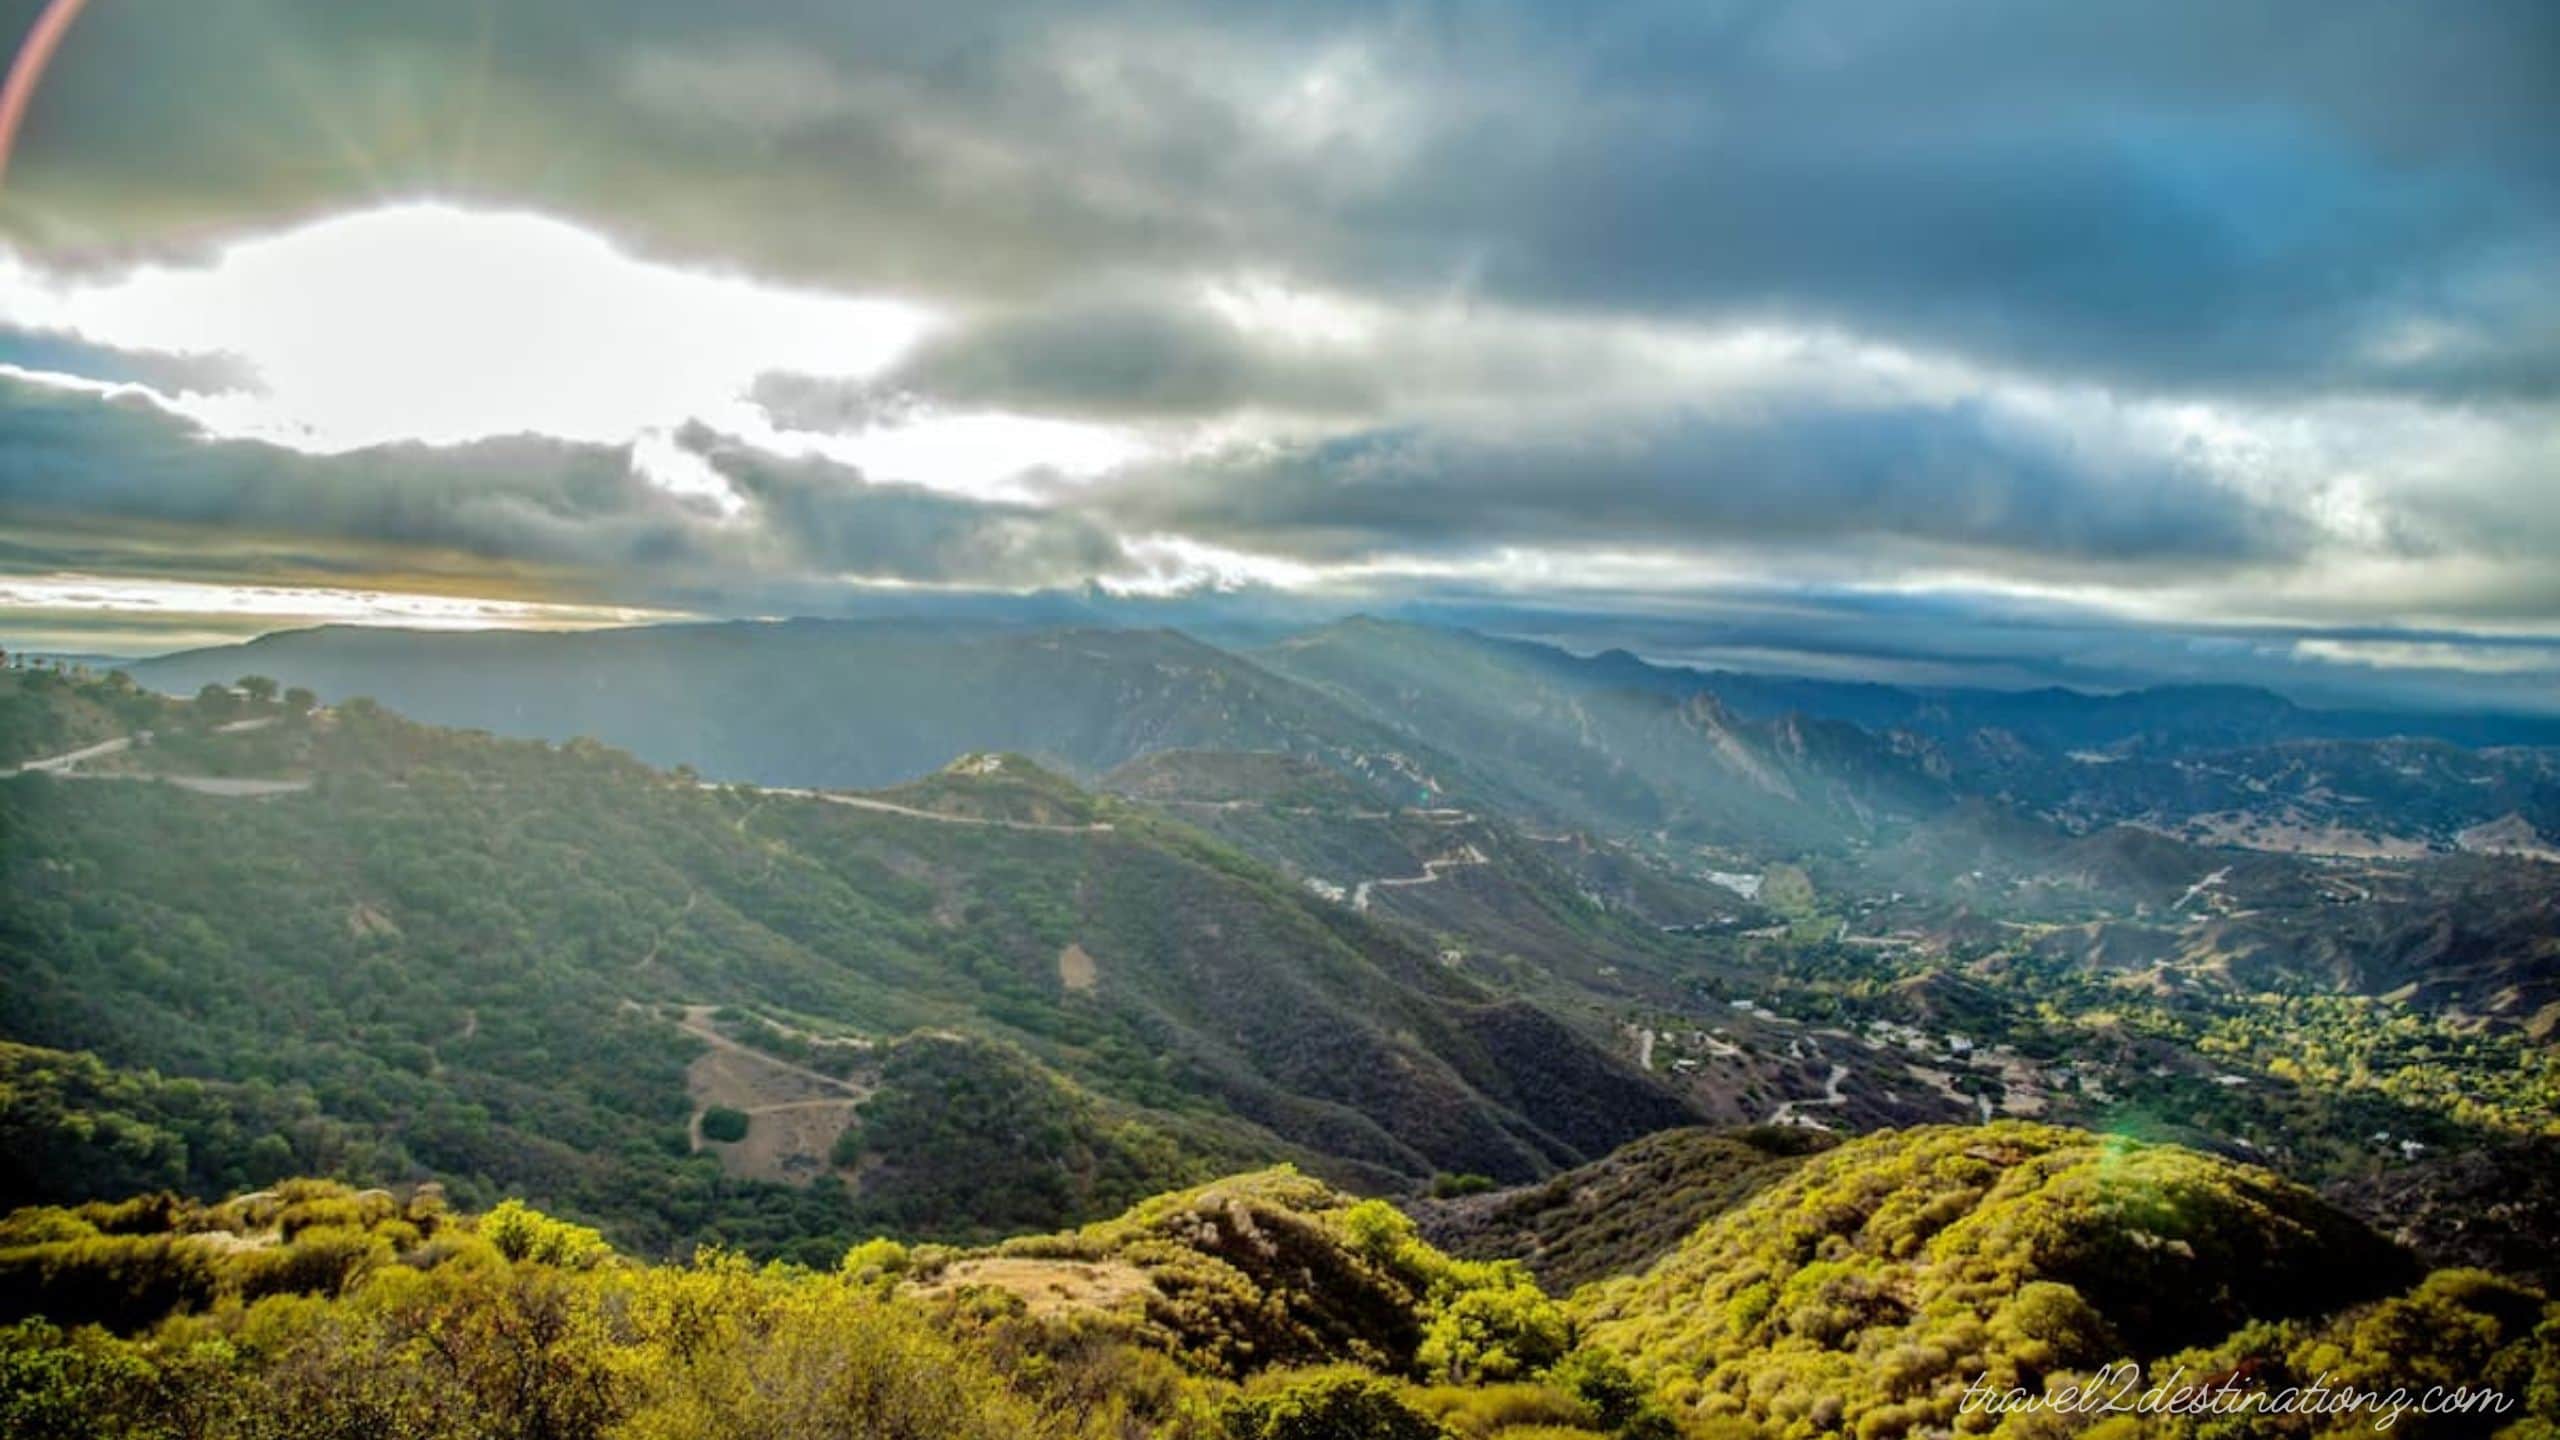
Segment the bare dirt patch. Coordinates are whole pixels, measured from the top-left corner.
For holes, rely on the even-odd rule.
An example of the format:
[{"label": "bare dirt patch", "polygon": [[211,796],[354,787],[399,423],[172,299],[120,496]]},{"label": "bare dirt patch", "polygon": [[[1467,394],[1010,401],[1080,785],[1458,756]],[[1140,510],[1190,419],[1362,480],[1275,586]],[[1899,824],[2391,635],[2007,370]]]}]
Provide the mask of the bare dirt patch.
[{"label": "bare dirt patch", "polygon": [[2355,829],[2337,822],[2316,819],[2289,808],[2271,815],[2239,811],[2211,812],[2190,817],[2183,827],[2161,827],[2200,844],[2274,852],[2358,859],[2408,859],[2426,856],[2429,847],[2422,840]]},{"label": "bare dirt patch", "polygon": [[1068,991],[1078,993],[1091,993],[1098,985],[1098,968],[1092,956],[1077,943],[1070,943],[1058,953],[1057,968],[1061,985]]},{"label": "bare dirt patch", "polygon": [[1021,1298],[1032,1315],[1043,1316],[1082,1310],[1107,1310],[1141,1304],[1160,1293],[1147,1273],[1121,1260],[1091,1262],[1011,1257],[990,1257],[958,1261],[945,1268],[932,1282],[912,1288],[922,1296],[947,1295],[967,1287],[985,1285],[999,1287]]},{"label": "bare dirt patch", "polygon": [[832,1169],[831,1150],[840,1136],[856,1122],[857,1100],[847,1098],[791,1102],[748,1110],[750,1131],[737,1143],[701,1142],[716,1152],[725,1173],[731,1176],[795,1184],[810,1183]]},{"label": "bare dirt patch", "polygon": [[350,909],[348,920],[351,933],[360,938],[375,936],[397,936],[401,933],[398,926],[381,910],[367,902],[357,902]]},{"label": "bare dirt patch", "polygon": [[[713,1006],[690,1006],[680,1027],[710,1047],[687,1067],[687,1086],[694,1108],[689,1130],[694,1150],[712,1150],[729,1176],[802,1184],[832,1170],[832,1150],[840,1136],[857,1121],[856,1108],[874,1089],[860,1080],[838,1078],[749,1048],[721,1033],[711,1021]],[[715,1142],[702,1135],[703,1112],[716,1106],[742,1111],[749,1119],[748,1135],[734,1143]]]}]

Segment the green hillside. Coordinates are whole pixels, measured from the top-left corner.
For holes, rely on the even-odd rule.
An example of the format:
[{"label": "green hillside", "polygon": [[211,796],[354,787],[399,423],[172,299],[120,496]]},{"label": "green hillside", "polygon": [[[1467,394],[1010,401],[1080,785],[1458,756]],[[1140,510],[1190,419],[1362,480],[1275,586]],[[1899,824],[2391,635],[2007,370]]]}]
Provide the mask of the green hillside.
[{"label": "green hillside", "polygon": [[[1022,761],[946,771],[901,792],[829,798],[704,788],[586,742],[557,747],[423,727],[364,704],[191,743],[190,764],[233,745],[289,789],[242,798],[138,778],[0,780],[1,1010],[13,1040],[97,1057],[112,1072],[11,1112],[11,1125],[72,1127],[108,1113],[185,1144],[140,1143],[131,1162],[26,1174],[11,1200],[68,1199],[163,1183],[229,1188],[314,1169],[382,1182],[436,1176],[473,1204],[516,1192],[591,1219],[643,1250],[714,1238],[766,1246],[833,1243],[867,1225],[955,1235],[1072,1222],[1215,1169],[1287,1157],[1363,1185],[1409,1184],[1447,1170],[1526,1180],[1689,1116],[1681,1101],[1544,1012],[1445,966],[1418,936],[1371,922],[1185,827],[1117,806]],[[1006,1139],[1003,1165],[951,1139],[1026,1104],[1044,1121]],[[897,1039],[919,1029],[960,1031],[992,1043],[947,1053]],[[712,1109],[746,1115],[742,1137],[687,1131]],[[221,1094],[225,1124],[193,1117]]]},{"label": "green hillside", "polygon": [[1953,1423],[1970,1382],[2041,1391],[2048,1381],[2120,1360],[2150,1361],[2221,1341],[2246,1324],[2317,1318],[2392,1295],[2416,1279],[2415,1261],[2309,1193],[2262,1172],[2186,1151],[2041,1126],[2006,1123],[1879,1134],[1829,1150],[1743,1206],[1711,1220],[1645,1275],[1605,1282],[1580,1300],[1593,1339],[1620,1352],[1674,1404],[1701,1417],[1734,1416],[1791,1433],[1820,1434],[1854,1420],[1861,1435],[1905,1433]]},{"label": "green hillside", "polygon": [[1682,845],[1731,845],[1771,853],[1841,846],[1895,822],[1936,812],[1949,798],[1926,749],[1841,722],[1790,715],[1755,721],[1731,713],[1709,689],[1618,688],[1560,666],[1560,653],[1435,627],[1356,619],[1284,640],[1253,655],[1257,662],[1335,699],[1368,719],[1462,756],[1498,797],[1546,820]]},{"label": "green hillside", "polygon": [[158,722],[167,710],[166,701],[117,674],[93,680],[44,668],[0,668],[0,771],[123,736]]},{"label": "green hillside", "polygon": [[967,1249],[872,1239],[810,1265],[756,1264],[717,1250],[654,1266],[619,1254],[603,1236],[511,1201],[472,1215],[430,1186],[404,1192],[295,1179],[215,1204],[168,1196],[19,1210],[0,1220],[0,1431],[46,1437],[554,1437],[1048,1437],[1052,1440],[1799,1440],[1959,1433],[2256,1440],[2377,1433],[2372,1414],[2001,1418],[1961,1407],[1973,1381],[2030,1392],[2130,1357],[2245,1386],[2300,1383],[2324,1371],[2340,1386],[2463,1384],[2497,1388],[2503,1414],[2394,1414],[2385,1434],[2546,1440],[2560,1411],[2560,1305],[2477,1270],[2417,1277],[2405,1257],[2306,1193],[2244,1166],[2047,1127],[2004,1125],[1878,1135],[1834,1149],[1706,1224],[1649,1272],[1553,1300],[1514,1259],[1459,1259],[1422,1240],[1403,1214],[1282,1168],[1160,1194],[1084,1228]]},{"label": "green hillside", "polygon": [[1416,806],[1396,803],[1392,785],[1364,782],[1289,753],[1185,751],[1151,753],[1102,777],[1101,786],[1224,841],[1369,914],[1402,921],[1434,937],[1444,959],[1467,972],[1526,989],[1548,988],[1560,999],[1600,995],[1618,1002],[1665,1001],[1698,969],[1694,946],[1674,932],[1734,923],[1758,912],[1731,892],[1650,867],[1579,834],[1533,836],[1493,812],[1450,805]]},{"label": "green hillside", "polygon": [[1783,1179],[1831,1141],[1822,1131],[1761,1126],[1736,1132],[1687,1127],[1645,1137],[1606,1157],[1530,1185],[1464,1197],[1407,1201],[1425,1236],[1452,1254],[1475,1259],[1512,1258],[1524,1262],[1548,1290],[1563,1295],[1588,1282],[1643,1271],[1709,1220]]}]

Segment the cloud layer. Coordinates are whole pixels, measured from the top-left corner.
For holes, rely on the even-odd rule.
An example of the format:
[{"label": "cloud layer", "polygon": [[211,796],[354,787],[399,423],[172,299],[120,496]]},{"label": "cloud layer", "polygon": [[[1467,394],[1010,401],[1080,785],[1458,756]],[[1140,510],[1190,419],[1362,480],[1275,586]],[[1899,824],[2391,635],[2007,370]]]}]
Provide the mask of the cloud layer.
[{"label": "cloud layer", "polygon": [[[0,339],[0,566],[229,580],[266,573],[745,613],[828,606],[860,586],[1279,584],[1353,603],[1561,605],[1722,627],[1733,648],[1791,595],[1970,595],[1983,614],[2052,606],[2169,636],[2246,622],[2314,675],[2483,676],[2533,703],[2560,620],[2560,175],[2560,12],[2528,0],[2445,9],[2360,0],[2250,6],[1959,0],[1693,4],[899,6],[575,0],[535,7],[425,6],[388,0],[247,0],[227,7],[92,6],[39,98],[1,203]],[[311,222],[426,196],[473,214],[545,215],[567,271],[665,276],[594,313],[515,300],[486,315],[427,305],[474,341],[379,376],[363,363],[404,274],[356,268],[348,300],[290,283],[238,300],[269,319],[310,307],[307,375],[232,332],[146,333],[59,300],[153,263],[164,286],[238,267],[247,236],[283,254]],[[338,378],[364,393],[336,441],[249,423]],[[848,362],[858,307],[884,300],[915,321]],[[599,352],[667,382],[596,385]],[[578,414],[496,398],[590,395]]]}]

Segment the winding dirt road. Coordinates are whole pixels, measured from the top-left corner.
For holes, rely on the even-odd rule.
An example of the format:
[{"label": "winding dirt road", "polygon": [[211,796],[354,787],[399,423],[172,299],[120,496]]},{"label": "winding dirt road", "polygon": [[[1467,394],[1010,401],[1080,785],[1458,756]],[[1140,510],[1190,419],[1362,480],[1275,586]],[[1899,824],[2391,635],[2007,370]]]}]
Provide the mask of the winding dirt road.
[{"label": "winding dirt road", "polygon": [[1777,1106],[1764,1123],[1770,1125],[1815,1124],[1798,1113],[1803,1109],[1817,1107],[1840,1107],[1846,1104],[1841,1084],[1851,1073],[1849,1067],[1834,1062],[1825,1083],[1825,1095],[1819,1099],[1789,1100]]},{"label": "winding dirt road", "polygon": [[950,814],[912,807],[857,794],[808,788],[744,786],[703,781],[700,788],[716,790],[741,789],[760,796],[809,799],[869,811],[938,823],[1044,833],[1069,834],[1109,833],[1116,829],[1112,822],[1098,821],[1082,824],[1058,824]]},{"label": "winding dirt road", "polygon": [[[144,730],[134,735],[114,738],[0,771],[0,776],[28,773],[46,773],[62,779],[113,781],[161,781],[196,793],[225,798],[261,798],[310,790],[312,780],[167,774],[150,772],[90,771],[79,768],[88,762],[127,752],[139,741],[147,742],[154,732]],[[214,728],[215,734],[238,734],[266,728],[277,722],[269,715],[231,722]]]},{"label": "winding dirt road", "polygon": [[1488,858],[1471,842],[1459,854],[1424,861],[1424,873],[1415,876],[1386,878],[1359,882],[1353,894],[1353,909],[1364,913],[1370,908],[1372,889],[1413,887],[1438,882],[1449,869],[1490,863]]}]

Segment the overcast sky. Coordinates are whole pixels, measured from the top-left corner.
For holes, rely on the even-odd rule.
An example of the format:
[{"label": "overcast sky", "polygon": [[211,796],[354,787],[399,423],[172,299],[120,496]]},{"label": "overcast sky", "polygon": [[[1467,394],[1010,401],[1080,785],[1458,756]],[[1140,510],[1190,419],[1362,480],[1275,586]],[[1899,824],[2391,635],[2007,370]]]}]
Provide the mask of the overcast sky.
[{"label": "overcast sky", "polygon": [[[97,0],[72,26],[32,103],[0,199],[0,637],[127,650],[317,618],[520,624],[841,611],[889,589],[1211,591],[1441,614],[1674,659],[1943,683],[2258,679],[2315,698],[2560,708],[2560,8],[2546,3],[1780,3],[1065,6],[641,0]],[[4,0],[12,36],[42,7]]]}]

